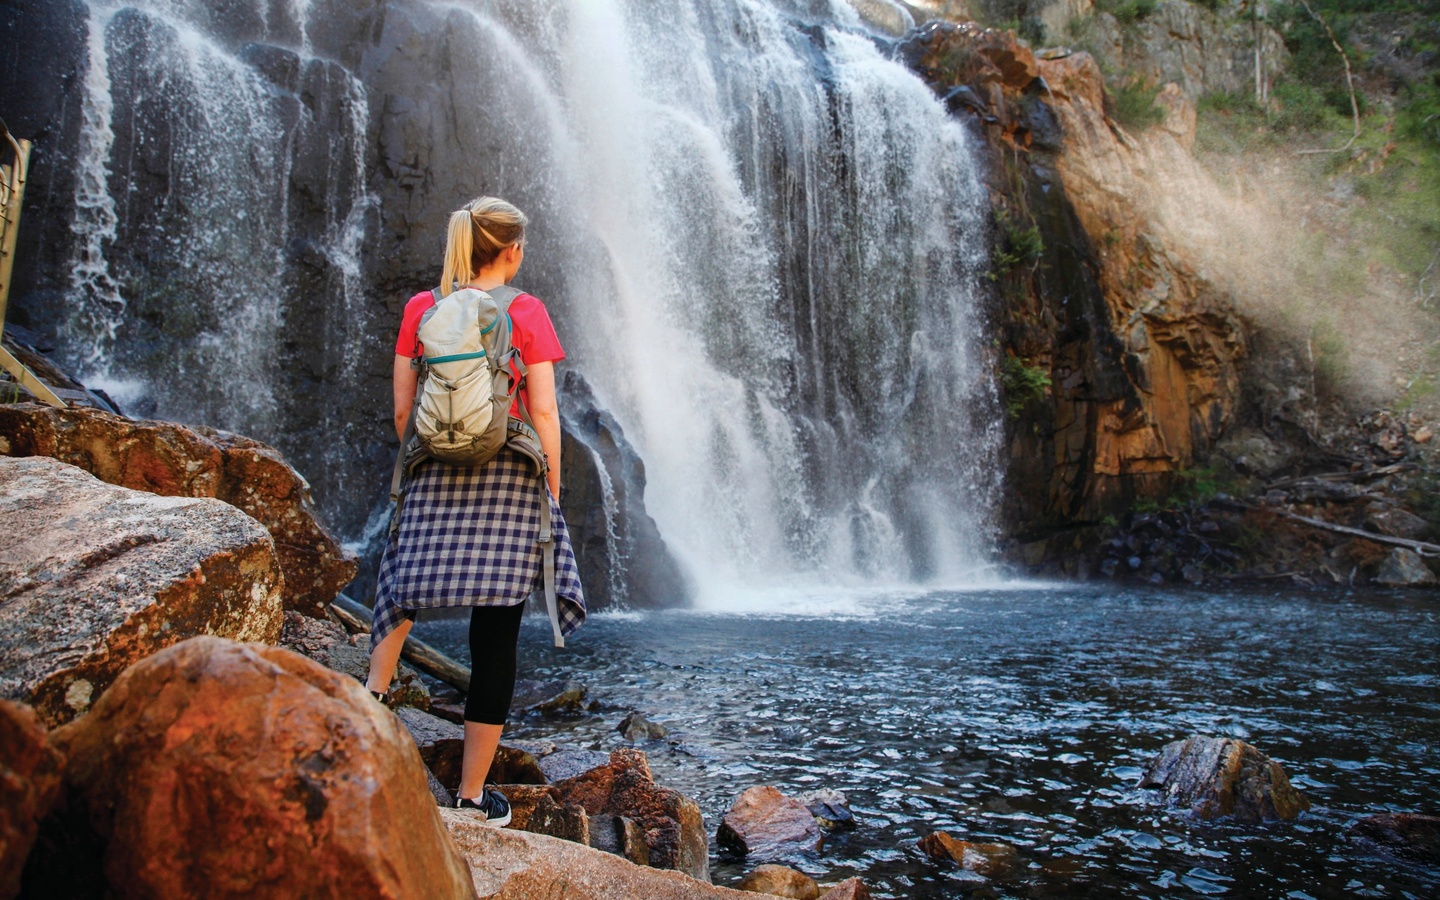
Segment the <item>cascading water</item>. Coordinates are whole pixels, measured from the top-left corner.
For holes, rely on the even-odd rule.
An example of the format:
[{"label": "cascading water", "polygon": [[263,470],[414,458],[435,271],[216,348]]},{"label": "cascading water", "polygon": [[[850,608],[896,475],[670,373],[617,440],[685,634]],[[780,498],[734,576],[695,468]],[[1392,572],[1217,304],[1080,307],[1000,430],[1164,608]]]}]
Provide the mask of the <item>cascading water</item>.
[{"label": "cascading water", "polygon": [[[413,249],[406,216],[440,183],[425,222],[481,191],[510,198],[532,215],[531,251],[518,283],[547,299],[577,369],[639,450],[649,477],[644,503],[706,597],[778,583],[877,583],[972,579],[985,564],[999,427],[977,306],[986,203],[969,135],[863,26],[848,4],[800,0],[727,0],[654,6],[624,0],[400,2],[357,8],[316,0],[259,0],[232,5],[227,22],[198,2],[93,3],[84,129],[84,174],[76,194],[76,276],[63,350],[103,384],[139,384],[120,399],[143,411],[240,430],[277,443],[316,484],[322,506],[350,537],[359,537],[382,495],[393,313],[439,258],[439,246]],[[437,71],[421,96],[403,89]]]}]

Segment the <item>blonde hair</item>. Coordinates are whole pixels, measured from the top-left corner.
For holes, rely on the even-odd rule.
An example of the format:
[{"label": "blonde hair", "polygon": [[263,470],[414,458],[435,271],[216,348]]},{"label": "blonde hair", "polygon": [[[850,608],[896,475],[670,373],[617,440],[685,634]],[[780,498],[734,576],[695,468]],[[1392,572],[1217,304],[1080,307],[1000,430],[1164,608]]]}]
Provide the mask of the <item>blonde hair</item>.
[{"label": "blonde hair", "polygon": [[506,247],[523,243],[528,217],[512,204],[495,197],[480,197],[450,215],[440,287],[443,294],[448,294],[455,284],[467,284],[483,268],[491,264]]}]

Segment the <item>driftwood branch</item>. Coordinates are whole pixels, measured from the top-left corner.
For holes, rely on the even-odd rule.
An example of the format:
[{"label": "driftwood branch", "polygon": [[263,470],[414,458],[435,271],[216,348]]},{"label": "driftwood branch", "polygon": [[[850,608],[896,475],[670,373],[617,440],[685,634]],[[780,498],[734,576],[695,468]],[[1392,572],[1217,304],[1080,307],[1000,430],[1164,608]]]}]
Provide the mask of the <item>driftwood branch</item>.
[{"label": "driftwood branch", "polygon": [[1267,490],[1279,489],[1314,482],[1327,482],[1334,483],[1382,478],[1390,475],[1412,470],[1416,467],[1411,463],[1401,463],[1374,469],[1325,473],[1316,475],[1300,476],[1282,479],[1267,485]]},{"label": "driftwood branch", "polygon": [[1350,139],[1341,148],[1298,151],[1296,155],[1302,155],[1333,152],[1343,152],[1349,149],[1361,135],[1361,125],[1357,99],[1354,87],[1354,77],[1348,56],[1328,24],[1310,5],[1308,0],[1302,0],[1302,4],[1309,13],[1324,29],[1333,46],[1342,59],[1346,76],[1346,84],[1352,109],[1354,130]]},{"label": "driftwood branch", "polygon": [[[411,635],[406,638],[401,657],[418,668],[462,691],[469,691],[472,670]],[[370,629],[371,610],[341,593],[332,603],[331,607],[347,628],[355,633],[368,633]]]},{"label": "driftwood branch", "polygon": [[1272,510],[1279,516],[1320,529],[1362,538],[1378,543],[1407,548],[1424,557],[1440,557],[1440,545],[1374,533],[1355,528],[1340,525],[1282,510]]}]

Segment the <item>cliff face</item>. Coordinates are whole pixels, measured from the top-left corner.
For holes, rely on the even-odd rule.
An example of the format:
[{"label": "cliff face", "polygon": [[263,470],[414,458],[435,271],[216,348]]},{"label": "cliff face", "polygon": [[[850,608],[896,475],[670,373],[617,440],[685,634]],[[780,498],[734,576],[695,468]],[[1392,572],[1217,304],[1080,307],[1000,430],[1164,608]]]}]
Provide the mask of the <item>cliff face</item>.
[{"label": "cliff face", "polygon": [[1194,110],[1182,89],[1170,84],[1160,95],[1167,112],[1165,126],[1143,134],[1130,134],[1107,115],[1101,68],[1087,53],[1054,52],[1041,59],[1012,35],[975,26],[930,23],[905,42],[903,54],[958,114],[974,116],[994,153],[990,181],[997,213],[994,324],[1007,357],[1005,382],[1010,410],[1008,483],[1045,485],[1044,491],[1008,491],[1006,506],[1007,532],[1025,541],[1071,524],[1122,514],[1138,499],[1166,496],[1182,473],[1218,439],[1235,413],[1240,393],[1239,364],[1246,354],[1247,334],[1225,291],[1217,285],[1191,248],[1173,182],[1198,174],[1187,149],[1193,140]]}]

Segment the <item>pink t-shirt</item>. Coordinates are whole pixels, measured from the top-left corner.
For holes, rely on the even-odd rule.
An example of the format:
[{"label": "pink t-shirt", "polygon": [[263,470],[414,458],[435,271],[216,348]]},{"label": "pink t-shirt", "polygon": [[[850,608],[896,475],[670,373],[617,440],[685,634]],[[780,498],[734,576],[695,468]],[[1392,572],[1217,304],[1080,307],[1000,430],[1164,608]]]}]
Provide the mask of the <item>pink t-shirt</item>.
[{"label": "pink t-shirt", "polygon": [[[558,362],[566,357],[548,313],[541,301],[533,295],[521,293],[511,303],[508,309],[512,324],[512,343],[526,367],[545,362]],[[416,335],[422,315],[436,303],[432,292],[428,290],[416,294],[406,304],[394,353],[413,359],[423,353],[423,348]],[[518,399],[529,407],[528,391],[522,388]],[[511,415],[519,418],[518,406],[512,406]]]}]

